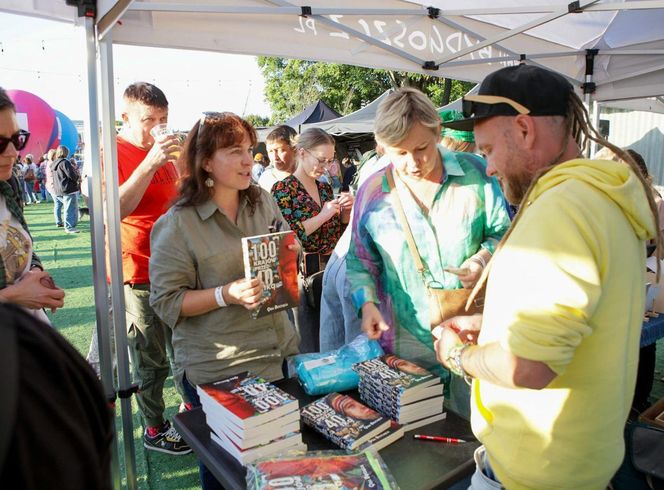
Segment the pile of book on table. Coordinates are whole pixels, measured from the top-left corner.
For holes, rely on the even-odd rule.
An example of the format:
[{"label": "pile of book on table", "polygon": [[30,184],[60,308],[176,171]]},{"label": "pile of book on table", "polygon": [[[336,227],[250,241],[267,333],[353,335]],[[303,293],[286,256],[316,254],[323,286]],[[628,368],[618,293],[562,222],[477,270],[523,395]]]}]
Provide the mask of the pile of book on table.
[{"label": "pile of book on table", "polygon": [[392,419],[403,426],[405,432],[445,418],[447,414],[443,413],[443,384],[438,376],[420,367],[413,363],[389,354],[374,359],[355,364],[353,368],[358,374],[360,378],[358,390],[362,401],[383,415]]},{"label": "pile of book on table", "polygon": [[331,393],[305,406],[301,411],[302,421],[339,447],[348,451],[362,451],[371,448],[377,451],[404,436],[403,428],[395,422],[347,395],[336,393]]},{"label": "pile of book on table", "polygon": [[300,413],[297,399],[265,380],[250,373],[244,372],[216,382],[198,385],[197,390],[213,440],[244,465],[261,458],[292,450],[306,450],[307,446],[302,441],[300,430]]}]

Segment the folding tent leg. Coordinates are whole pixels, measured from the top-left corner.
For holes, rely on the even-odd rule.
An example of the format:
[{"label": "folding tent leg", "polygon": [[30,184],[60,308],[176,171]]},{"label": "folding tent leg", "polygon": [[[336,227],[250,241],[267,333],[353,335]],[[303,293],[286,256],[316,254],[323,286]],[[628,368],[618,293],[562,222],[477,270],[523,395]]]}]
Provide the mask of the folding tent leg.
[{"label": "folding tent leg", "polygon": [[104,140],[104,158],[105,196],[109,253],[111,296],[116,347],[118,378],[118,389],[123,427],[124,458],[127,478],[127,487],[131,490],[136,490],[136,458],[134,444],[131,397],[133,393],[129,369],[127,344],[121,250],[119,196],[114,105],[112,36],[110,32],[99,43],[102,96],[102,133]]},{"label": "folding tent leg", "polygon": [[[94,19],[89,17],[84,17],[85,33],[88,106],[88,123],[85,128],[85,160],[91,169],[91,178],[88,182],[88,190],[91,226],[91,240],[93,255],[93,277],[96,319],[96,331],[92,334],[98,336],[98,347],[102,381],[106,397],[109,403],[115,403],[116,394],[113,377],[113,367],[109,334],[108,296],[105,264],[102,186],[98,121],[96,49]],[[117,434],[115,434],[115,423],[113,423],[113,436],[111,458],[111,474],[114,489],[120,489],[121,480],[118,456]]]}]

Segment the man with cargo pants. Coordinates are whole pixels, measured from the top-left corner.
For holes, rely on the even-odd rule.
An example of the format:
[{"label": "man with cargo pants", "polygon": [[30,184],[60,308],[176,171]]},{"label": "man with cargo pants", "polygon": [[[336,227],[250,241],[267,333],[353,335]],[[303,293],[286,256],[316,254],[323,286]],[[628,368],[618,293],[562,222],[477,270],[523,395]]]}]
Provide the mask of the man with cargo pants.
[{"label": "man with cargo pants", "polygon": [[163,386],[169,372],[169,361],[172,368],[175,386],[185,401],[182,380],[183,372],[174,365],[170,328],[161,321],[149,305],[150,289],[148,267],[150,255],[150,234],[155,221],[168,210],[177,193],[178,172],[174,164],[176,157],[182,149],[175,135],[153,137],[151,131],[157,124],[166,124],[168,115],[168,102],[162,91],[153,84],[138,82],[127,87],[124,94],[123,127],[117,138],[118,168],[123,270],[129,352],[135,378],[139,384],[137,402],[145,423],[144,446],[148,449],[175,455],[186,454],[192,450],[164,417]]}]

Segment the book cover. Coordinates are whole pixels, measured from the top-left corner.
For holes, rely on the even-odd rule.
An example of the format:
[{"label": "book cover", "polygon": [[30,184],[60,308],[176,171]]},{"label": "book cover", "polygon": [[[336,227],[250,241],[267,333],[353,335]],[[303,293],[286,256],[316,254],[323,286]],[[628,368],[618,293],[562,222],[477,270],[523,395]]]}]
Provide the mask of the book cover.
[{"label": "book cover", "polygon": [[377,412],[348,396],[337,393],[332,393],[307,405],[300,411],[303,422],[343,449],[352,450],[375,435],[388,429],[391,421]]},{"label": "book cover", "polygon": [[249,465],[247,473],[247,490],[282,490],[286,489],[311,490],[335,489],[344,490],[368,489],[375,490],[399,490],[396,482],[378,454],[370,452],[365,452],[354,454],[341,454],[311,453],[300,456],[289,456],[273,459],[268,459]]},{"label": "book cover", "polygon": [[213,432],[220,434],[222,433],[236,445],[241,449],[247,449],[272,442],[272,441],[280,438],[287,434],[300,431],[300,421],[299,412],[295,411],[265,424],[256,427],[247,431],[240,430],[236,425],[220,423],[219,419],[214,420],[206,416],[207,424]]},{"label": "book cover", "polygon": [[297,399],[267,381],[248,372],[244,372],[219,381],[198,385],[197,389],[205,415],[211,418],[220,417],[223,426],[225,420],[242,428],[255,427],[276,419],[299,408],[299,403]]},{"label": "book cover", "polygon": [[355,364],[353,368],[367,384],[372,384],[383,387],[383,391],[387,391],[395,394],[401,402],[411,393],[440,382],[440,378],[412,362],[397,357],[391,354],[387,354],[374,359]]},{"label": "book cover", "polygon": [[264,299],[262,305],[252,311],[252,316],[256,318],[272,314],[299,305],[298,266],[297,252],[288,248],[295,243],[295,234],[292,230],[249,237],[242,237],[242,244],[245,275],[247,279],[260,277],[264,286],[263,295]]}]

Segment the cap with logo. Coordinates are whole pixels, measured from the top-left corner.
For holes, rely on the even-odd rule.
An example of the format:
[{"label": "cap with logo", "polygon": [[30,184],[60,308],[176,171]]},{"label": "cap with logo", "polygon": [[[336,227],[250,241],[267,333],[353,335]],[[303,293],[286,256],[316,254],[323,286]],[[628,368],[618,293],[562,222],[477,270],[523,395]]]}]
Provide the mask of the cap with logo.
[{"label": "cap with logo", "polygon": [[570,95],[573,91],[573,87],[561,74],[535,66],[522,64],[501,69],[488,75],[481,84],[477,95],[464,96],[462,103],[464,119],[453,121],[443,122],[443,126],[452,129],[466,131],[472,131],[476,121],[495,116],[515,116],[519,114],[527,114],[533,116],[563,116],[567,114]]},{"label": "cap with logo", "polygon": [[263,160],[263,156],[262,153],[256,153],[254,156],[254,161],[259,162]]}]

